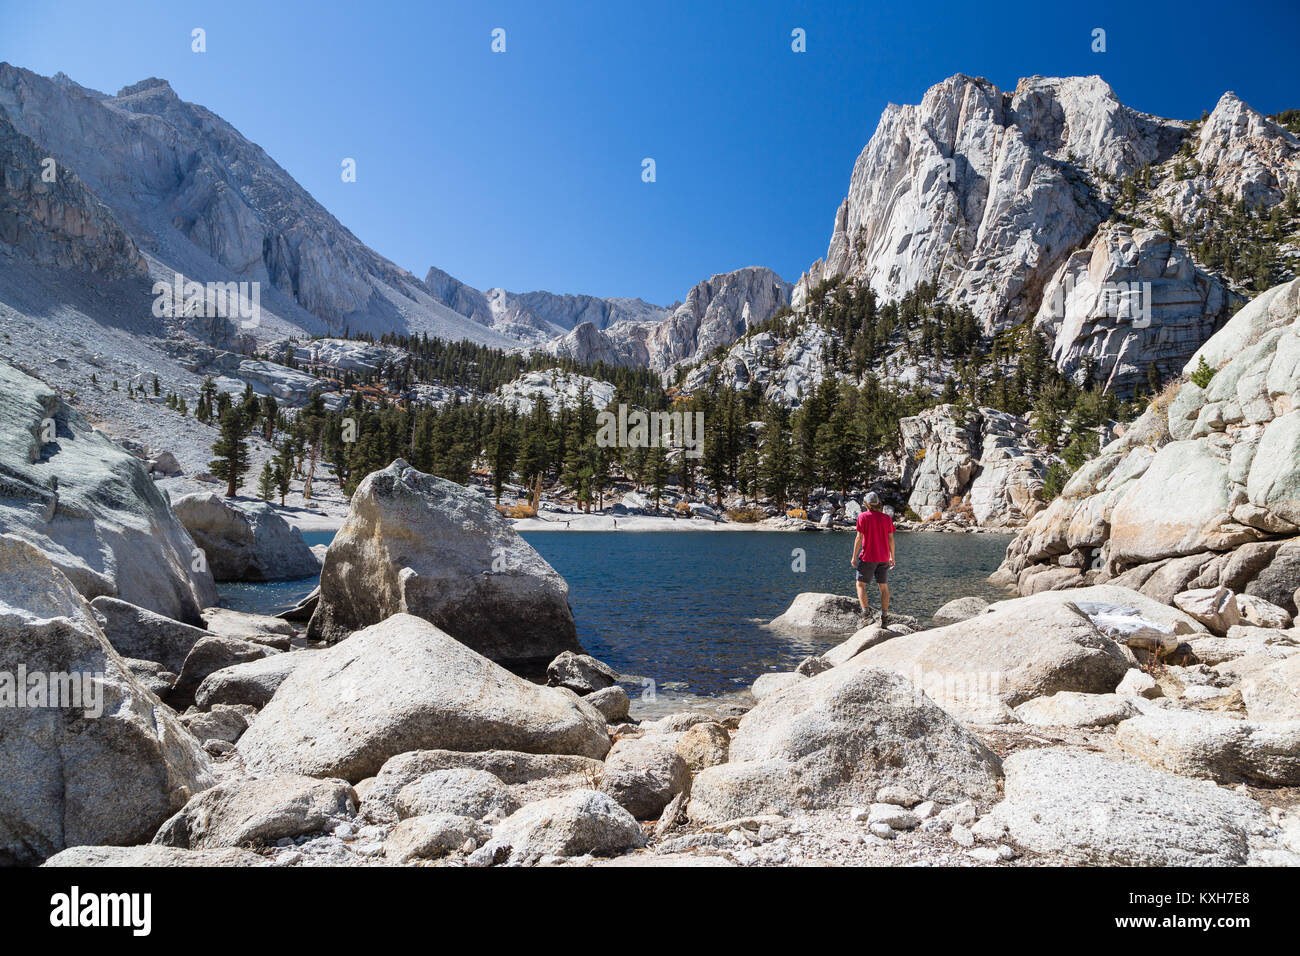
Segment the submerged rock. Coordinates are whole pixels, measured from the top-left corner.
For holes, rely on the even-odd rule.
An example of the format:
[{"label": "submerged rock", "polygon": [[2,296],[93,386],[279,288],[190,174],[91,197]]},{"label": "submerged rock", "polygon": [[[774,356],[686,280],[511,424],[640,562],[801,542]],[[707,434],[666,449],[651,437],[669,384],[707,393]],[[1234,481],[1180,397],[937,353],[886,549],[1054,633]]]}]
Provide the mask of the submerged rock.
[{"label": "submerged rock", "polygon": [[568,599],[568,585],[484,498],[456,484],[420,473],[401,460],[366,477],[354,493],[348,518],[330,546],[322,572],[320,602],[308,628],[309,639],[336,641],[398,613],[420,616],[492,661],[547,662],[563,651],[581,652]]},{"label": "submerged rock", "polygon": [[858,630],[862,615],[858,601],[854,598],[836,594],[805,592],[797,595],[787,610],[770,622],[768,626],[776,630],[821,636],[847,636]]}]

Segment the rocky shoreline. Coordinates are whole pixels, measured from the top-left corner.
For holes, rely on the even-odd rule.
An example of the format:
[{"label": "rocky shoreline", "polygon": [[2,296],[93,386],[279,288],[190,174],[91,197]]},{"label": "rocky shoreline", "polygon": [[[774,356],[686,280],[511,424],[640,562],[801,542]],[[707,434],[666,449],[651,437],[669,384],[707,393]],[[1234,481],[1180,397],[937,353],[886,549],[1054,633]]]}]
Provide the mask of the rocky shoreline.
[{"label": "rocky shoreline", "polygon": [[[167,604],[175,590],[125,594],[114,579],[68,572],[140,546],[127,532],[100,539],[63,535],[79,512],[36,526],[41,500],[5,504],[6,533],[0,535],[0,673],[91,675],[79,707],[51,708],[51,699],[0,709],[0,862],[42,866],[709,865],[1223,865],[1300,863],[1300,713],[1292,712],[1300,636],[1291,613],[1229,592],[1194,596],[1173,607],[1116,585],[1049,592],[988,605],[976,597],[949,603],[929,623],[903,617],[860,629],[853,598],[804,594],[770,627],[839,641],[786,674],[758,674],[749,696],[716,708],[634,721],[620,676],[578,647],[564,582],[480,494],[396,463],[362,481],[324,562],[319,593],[283,619]],[[167,568],[197,594],[217,575],[267,575],[266,557],[296,553],[293,530],[236,503],[203,501],[174,510],[160,499],[153,513],[177,545]],[[6,426],[52,412],[62,424],[57,447],[35,444],[14,479],[40,488],[43,469],[95,437],[59,404],[39,401],[40,384],[18,379],[0,411]],[[141,498],[106,498],[130,514],[152,502],[141,463],[124,452],[105,466]],[[107,479],[89,474],[67,491],[74,502]]]}]

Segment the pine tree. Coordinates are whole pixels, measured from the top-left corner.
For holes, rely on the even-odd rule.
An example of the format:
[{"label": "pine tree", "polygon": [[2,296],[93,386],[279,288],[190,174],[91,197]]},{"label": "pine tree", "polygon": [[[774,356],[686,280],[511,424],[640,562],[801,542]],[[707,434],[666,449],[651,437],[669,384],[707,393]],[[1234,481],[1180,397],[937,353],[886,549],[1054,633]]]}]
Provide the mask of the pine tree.
[{"label": "pine tree", "polygon": [[227,407],[221,416],[219,436],[211,449],[215,457],[208,466],[214,476],[227,482],[226,498],[236,497],[239,482],[250,467],[249,454],[246,442],[248,426],[245,416],[237,409]]},{"label": "pine tree", "polygon": [[290,487],[291,477],[294,472],[295,457],[292,442],[287,439],[281,444],[276,461],[275,472],[275,478],[276,488],[280,496],[280,503],[283,508]]},{"label": "pine tree", "polygon": [[269,460],[264,465],[258,480],[258,488],[259,496],[265,501],[269,501],[276,489],[275,468]]}]

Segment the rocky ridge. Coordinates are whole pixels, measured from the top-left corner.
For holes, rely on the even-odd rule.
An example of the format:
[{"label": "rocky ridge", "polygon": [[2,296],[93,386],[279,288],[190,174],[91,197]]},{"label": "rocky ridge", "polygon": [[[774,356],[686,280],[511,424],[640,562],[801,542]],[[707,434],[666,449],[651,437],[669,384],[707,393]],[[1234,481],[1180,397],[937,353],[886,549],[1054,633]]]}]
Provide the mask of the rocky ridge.
[{"label": "rocky ridge", "polygon": [[1075,473],[1056,500],[1031,520],[1010,545],[998,577],[1023,593],[1112,580],[1171,602],[1180,591],[1217,585],[1254,595],[1294,613],[1300,508],[1296,466],[1300,459],[1300,280],[1293,280],[1259,295],[1198,350],[1184,368],[1187,379],[1170,387],[1133,425]]}]

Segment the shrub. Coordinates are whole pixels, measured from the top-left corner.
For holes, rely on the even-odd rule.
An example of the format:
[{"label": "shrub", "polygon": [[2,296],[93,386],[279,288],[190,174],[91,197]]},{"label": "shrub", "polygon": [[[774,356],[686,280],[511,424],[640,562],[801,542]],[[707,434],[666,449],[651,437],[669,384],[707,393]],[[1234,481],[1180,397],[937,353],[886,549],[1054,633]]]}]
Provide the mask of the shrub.
[{"label": "shrub", "polygon": [[762,511],[756,507],[746,507],[729,509],[726,514],[728,520],[743,523],[755,523],[762,520],[764,516]]},{"label": "shrub", "polygon": [[1201,355],[1197,368],[1190,376],[1190,380],[1202,389],[1206,388],[1215,374],[1215,370],[1208,366],[1204,356]]},{"label": "shrub", "polygon": [[503,505],[497,505],[496,508],[500,513],[509,518],[529,518],[536,517],[537,511],[531,505],[521,502],[509,506]]}]

